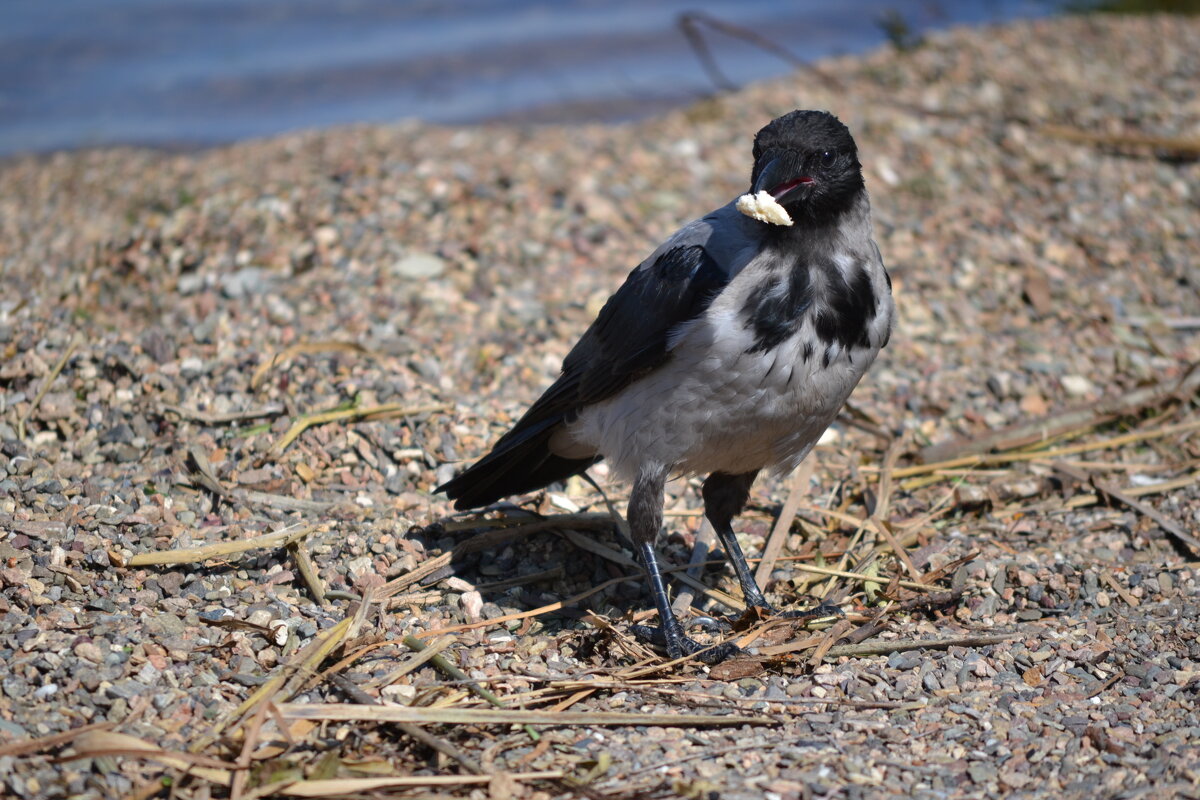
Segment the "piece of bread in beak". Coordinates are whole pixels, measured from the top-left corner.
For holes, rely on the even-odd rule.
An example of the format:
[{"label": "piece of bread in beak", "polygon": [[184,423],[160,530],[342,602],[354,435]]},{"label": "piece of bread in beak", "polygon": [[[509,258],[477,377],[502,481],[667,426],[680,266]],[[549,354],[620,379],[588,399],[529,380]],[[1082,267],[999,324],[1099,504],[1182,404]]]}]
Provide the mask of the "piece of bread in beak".
[{"label": "piece of bread in beak", "polygon": [[786,226],[793,226],[793,221],[788,213],[775,199],[771,194],[764,190],[753,194],[744,194],[737,199],[736,206],[737,210],[745,215],[765,223]]}]

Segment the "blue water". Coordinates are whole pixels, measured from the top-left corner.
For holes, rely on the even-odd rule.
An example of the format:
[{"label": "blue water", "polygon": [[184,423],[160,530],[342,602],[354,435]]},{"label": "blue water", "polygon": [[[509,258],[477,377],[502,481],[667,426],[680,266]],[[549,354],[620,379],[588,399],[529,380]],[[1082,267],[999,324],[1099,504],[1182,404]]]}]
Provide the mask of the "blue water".
[{"label": "blue water", "polygon": [[[411,118],[457,123],[499,118],[544,120],[632,118],[697,98],[714,88],[677,24],[680,12],[699,11],[760,33],[806,60],[869,49],[886,40],[878,19],[891,10],[915,30],[1045,15],[1054,9],[1046,0],[692,0],[314,0],[3,0],[0,4],[0,154],[129,143],[175,146],[207,145],[295,129]],[[709,46],[725,74],[739,84],[788,72],[789,65],[763,50],[720,33],[708,33]]]}]

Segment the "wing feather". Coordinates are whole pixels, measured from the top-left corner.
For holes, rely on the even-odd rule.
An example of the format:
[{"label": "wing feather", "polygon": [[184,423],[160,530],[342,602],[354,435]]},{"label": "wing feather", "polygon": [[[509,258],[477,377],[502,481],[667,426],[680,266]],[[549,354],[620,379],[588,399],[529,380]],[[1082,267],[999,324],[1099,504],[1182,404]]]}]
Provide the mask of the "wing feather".
[{"label": "wing feather", "polygon": [[537,430],[546,420],[571,421],[580,408],[606,399],[665,362],[669,356],[668,345],[672,329],[701,315],[730,278],[700,245],[680,245],[662,252],[655,261],[637,267],[604,306],[596,319],[563,361],[562,375],[540,397],[508,434],[498,441],[495,449],[523,440],[526,431]]}]

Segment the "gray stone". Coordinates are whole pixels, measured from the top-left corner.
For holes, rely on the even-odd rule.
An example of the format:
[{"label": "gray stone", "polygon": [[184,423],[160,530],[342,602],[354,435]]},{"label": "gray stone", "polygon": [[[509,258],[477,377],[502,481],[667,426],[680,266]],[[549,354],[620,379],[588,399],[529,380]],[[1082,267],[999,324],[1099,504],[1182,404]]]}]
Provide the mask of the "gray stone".
[{"label": "gray stone", "polygon": [[185,296],[197,293],[203,289],[207,281],[207,276],[203,274],[194,272],[180,275],[177,282],[177,289],[180,294]]},{"label": "gray stone", "polygon": [[445,261],[432,253],[416,252],[402,258],[393,264],[391,271],[394,276],[411,280],[435,278],[443,274],[445,270]]},{"label": "gray stone", "polygon": [[247,267],[225,276],[221,279],[222,294],[231,299],[261,294],[269,288],[271,275],[264,269],[260,267]]},{"label": "gray stone", "polygon": [[14,739],[24,739],[29,738],[29,734],[27,730],[19,724],[5,720],[0,717],[0,733],[6,734]]},{"label": "gray stone", "polygon": [[[99,597],[89,601],[86,605],[87,608],[110,613],[116,612],[116,605],[112,599],[105,597]],[[92,562],[100,566],[107,566],[107,554],[104,555],[105,563],[100,565],[98,558]]]},{"label": "gray stone", "polygon": [[162,613],[147,617],[145,627],[147,633],[157,636],[180,636],[188,629],[185,623],[176,615],[169,613]]},{"label": "gray stone", "polygon": [[108,459],[115,463],[130,463],[140,460],[142,453],[140,449],[128,444],[117,444],[107,451],[107,455]]},{"label": "gray stone", "polygon": [[912,669],[918,667],[923,663],[924,659],[921,654],[914,652],[896,652],[889,656],[887,664],[890,669],[899,669],[903,670]]},{"label": "gray stone", "polygon": [[133,679],[126,679],[116,682],[108,687],[106,691],[110,697],[123,699],[127,700],[140,695],[146,692],[148,688],[146,685]]}]

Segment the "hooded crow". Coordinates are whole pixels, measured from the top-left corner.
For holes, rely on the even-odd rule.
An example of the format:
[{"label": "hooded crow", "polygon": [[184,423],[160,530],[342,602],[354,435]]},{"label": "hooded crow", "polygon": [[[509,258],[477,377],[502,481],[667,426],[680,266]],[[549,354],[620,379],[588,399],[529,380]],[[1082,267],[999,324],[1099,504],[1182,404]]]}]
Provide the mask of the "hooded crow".
[{"label": "hooded crow", "polygon": [[809,453],[890,336],[894,310],[890,282],[873,236],[869,204],[855,142],[846,126],[828,112],[796,110],[770,122],[755,135],[750,190],[768,211],[744,210],[734,201],[681,228],[630,273],[562,363],[562,374],[489,453],[440,488],[462,509],[479,507],[565,479],[606,458],[615,474],[632,485],[627,517],[661,621],[653,636],[673,659],[693,653],[712,663],[737,651],[731,644],[706,649],[688,637],[670,608],[654,547],[662,523],[665,480],[674,475],[707,474],[702,490],[705,512],[736,571],[748,605],[770,608],[753,578],[730,524],[745,504],[759,470],[791,471]]}]

